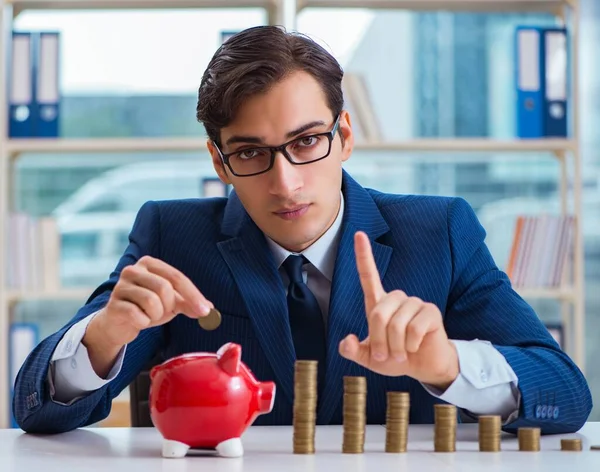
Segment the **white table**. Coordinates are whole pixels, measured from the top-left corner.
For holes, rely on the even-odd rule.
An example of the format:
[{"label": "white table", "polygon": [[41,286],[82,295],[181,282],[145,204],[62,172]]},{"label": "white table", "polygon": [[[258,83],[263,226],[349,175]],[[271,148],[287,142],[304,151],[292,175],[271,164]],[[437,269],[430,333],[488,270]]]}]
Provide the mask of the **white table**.
[{"label": "white table", "polygon": [[[67,433],[49,436],[38,436],[24,433],[20,430],[0,430],[0,471],[49,472],[83,471],[138,472],[185,472],[189,471],[232,472],[244,471],[267,472],[323,471],[328,472],[451,471],[569,472],[600,471],[600,451],[590,451],[590,444],[600,444],[600,423],[589,423],[577,433],[565,436],[542,436],[540,452],[519,452],[516,436],[503,436],[501,453],[482,453],[478,451],[477,424],[462,424],[457,427],[457,453],[433,453],[433,427],[429,425],[410,425],[408,451],[402,454],[384,453],[385,431],[384,426],[367,426],[364,454],[341,454],[342,426],[318,427],[316,435],[316,453],[312,455],[296,455],[292,453],[292,427],[251,427],[243,437],[244,456],[239,458],[223,458],[189,453],[184,459],[169,459],[161,457],[162,438],[155,428],[84,428]],[[560,437],[580,437],[583,441],[583,452],[560,451]]]}]

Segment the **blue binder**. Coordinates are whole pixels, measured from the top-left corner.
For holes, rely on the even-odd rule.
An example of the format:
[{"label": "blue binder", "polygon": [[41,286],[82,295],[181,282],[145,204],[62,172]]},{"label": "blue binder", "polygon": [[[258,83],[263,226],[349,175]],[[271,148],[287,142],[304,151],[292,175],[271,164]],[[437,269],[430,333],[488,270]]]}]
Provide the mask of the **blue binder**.
[{"label": "blue binder", "polygon": [[35,136],[35,119],[33,90],[34,66],[34,47],[33,34],[26,32],[13,32],[11,46],[9,50],[9,67],[8,82],[9,86],[8,95],[8,114],[9,138],[29,138]]},{"label": "blue binder", "polygon": [[59,32],[41,32],[37,34],[34,48],[36,59],[34,82],[35,86],[35,96],[34,108],[36,136],[46,138],[59,137],[60,103],[59,78],[60,36]]},{"label": "blue binder", "polygon": [[568,89],[568,65],[567,32],[565,28],[545,27],[527,27],[523,26],[516,29],[516,68],[517,100],[517,135],[521,138],[567,137],[568,133],[567,93]]},{"label": "blue binder", "polygon": [[544,52],[545,66],[545,103],[544,121],[546,137],[568,137],[568,102],[567,97],[569,85],[569,70],[567,33],[565,28],[555,28],[545,30]]}]

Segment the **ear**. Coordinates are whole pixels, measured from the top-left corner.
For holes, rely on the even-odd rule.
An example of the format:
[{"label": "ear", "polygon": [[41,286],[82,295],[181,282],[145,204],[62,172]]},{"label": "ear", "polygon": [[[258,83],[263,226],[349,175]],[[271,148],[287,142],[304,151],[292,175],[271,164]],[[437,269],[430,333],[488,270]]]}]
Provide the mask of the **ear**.
[{"label": "ear", "polygon": [[354,136],[351,123],[351,118],[349,113],[347,110],[343,110],[340,115],[340,120],[338,126],[341,133],[344,139],[342,151],[342,161],[346,161],[352,153],[354,146]]},{"label": "ear", "polygon": [[225,184],[231,184],[231,181],[227,172],[224,162],[223,162],[219,153],[212,140],[209,139],[207,142],[207,148],[211,156],[213,166],[220,180]]},{"label": "ear", "polygon": [[231,342],[224,345],[217,351],[217,355],[219,356],[218,363],[221,368],[227,373],[232,376],[237,375],[239,371],[241,359],[241,346],[237,344]]}]

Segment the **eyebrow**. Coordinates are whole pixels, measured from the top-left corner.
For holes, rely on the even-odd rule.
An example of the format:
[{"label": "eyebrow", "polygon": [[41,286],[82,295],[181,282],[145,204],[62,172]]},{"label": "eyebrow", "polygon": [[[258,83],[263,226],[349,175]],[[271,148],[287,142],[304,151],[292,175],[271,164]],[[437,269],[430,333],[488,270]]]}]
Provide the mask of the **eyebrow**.
[{"label": "eyebrow", "polygon": [[[228,145],[240,143],[264,144],[264,140],[260,137],[252,136],[234,135],[227,140],[225,144]],[[303,125],[296,129],[291,131],[286,134],[286,139],[290,139],[302,133],[318,126],[323,126],[327,123],[321,120],[317,120]]]}]

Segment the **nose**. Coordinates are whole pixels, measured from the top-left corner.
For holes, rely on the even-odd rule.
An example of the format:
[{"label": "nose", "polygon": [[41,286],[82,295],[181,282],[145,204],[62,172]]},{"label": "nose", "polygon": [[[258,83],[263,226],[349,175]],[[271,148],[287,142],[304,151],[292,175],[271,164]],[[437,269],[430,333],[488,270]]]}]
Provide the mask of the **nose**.
[{"label": "nose", "polygon": [[274,382],[260,382],[260,389],[258,394],[259,412],[262,414],[270,413],[272,409],[274,404],[275,394],[276,387]]},{"label": "nose", "polygon": [[276,155],[270,174],[270,192],[275,195],[285,197],[292,195],[303,185],[301,173],[299,167],[289,162],[285,156],[280,151]]}]

